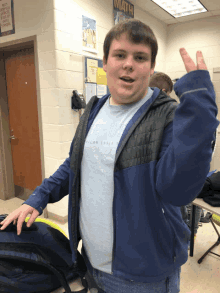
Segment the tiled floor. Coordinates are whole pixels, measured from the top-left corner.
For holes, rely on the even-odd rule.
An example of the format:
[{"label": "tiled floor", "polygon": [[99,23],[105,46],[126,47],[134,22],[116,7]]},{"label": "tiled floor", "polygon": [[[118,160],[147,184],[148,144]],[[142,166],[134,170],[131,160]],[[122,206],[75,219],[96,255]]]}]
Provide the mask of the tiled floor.
[{"label": "tiled floor", "polygon": [[[194,256],[192,257],[189,256],[187,263],[182,266],[181,281],[181,293],[216,293],[220,292],[220,258],[214,255],[210,254],[205,258],[201,264],[198,264],[198,260],[209,247],[215,243],[217,239],[217,235],[210,223],[208,223],[199,228],[197,236],[195,243],[194,252]],[[14,209],[18,208],[23,201],[17,198],[13,198],[15,199],[4,201],[0,200],[0,214],[12,212]],[[76,282],[70,286],[72,290],[80,290],[82,287]],[[58,223],[63,230],[68,234],[68,224],[61,225],[63,224]],[[213,250],[220,255],[220,245]],[[63,290],[57,290],[53,293],[58,293],[63,292]],[[219,231],[220,227],[217,227]]]}]

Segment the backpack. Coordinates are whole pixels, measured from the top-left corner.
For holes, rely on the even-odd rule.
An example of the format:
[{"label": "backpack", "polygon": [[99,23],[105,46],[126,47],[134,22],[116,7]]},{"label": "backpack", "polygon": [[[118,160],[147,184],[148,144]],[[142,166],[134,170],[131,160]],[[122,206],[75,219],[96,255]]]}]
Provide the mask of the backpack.
[{"label": "backpack", "polygon": [[204,201],[212,206],[216,207],[220,207],[220,172],[215,172],[217,173],[213,173],[211,176],[207,177],[203,187],[197,197],[199,198],[203,198]]},{"label": "backpack", "polygon": [[[87,270],[84,260],[81,254],[77,250],[77,259],[78,263],[77,268],[72,261],[72,254],[69,240],[61,229],[54,223],[46,219],[37,218],[30,228],[26,226],[26,222],[23,223],[22,232],[18,237],[17,232],[17,227],[12,223],[5,229],[0,231],[0,292],[9,293],[49,293],[61,287],[65,288],[65,293],[70,293],[72,292],[68,284],[69,281],[73,281],[80,277],[85,288],[77,293],[87,293],[88,286],[84,277]],[[4,220],[7,215],[0,215],[0,222]],[[25,221],[29,219],[27,217]]]}]

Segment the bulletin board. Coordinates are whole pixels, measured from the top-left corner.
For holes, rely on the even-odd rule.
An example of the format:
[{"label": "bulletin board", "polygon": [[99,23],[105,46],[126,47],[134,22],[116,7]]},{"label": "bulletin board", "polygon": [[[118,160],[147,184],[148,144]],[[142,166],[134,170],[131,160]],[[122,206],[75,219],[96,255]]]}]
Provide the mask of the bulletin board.
[{"label": "bulletin board", "polygon": [[110,93],[107,84],[107,80],[105,71],[103,69],[103,61],[100,59],[95,58],[91,57],[85,57],[85,62],[84,60],[85,68],[84,70],[85,74],[85,97],[86,103],[88,103],[92,96],[96,95],[99,99],[100,98],[105,95]]}]

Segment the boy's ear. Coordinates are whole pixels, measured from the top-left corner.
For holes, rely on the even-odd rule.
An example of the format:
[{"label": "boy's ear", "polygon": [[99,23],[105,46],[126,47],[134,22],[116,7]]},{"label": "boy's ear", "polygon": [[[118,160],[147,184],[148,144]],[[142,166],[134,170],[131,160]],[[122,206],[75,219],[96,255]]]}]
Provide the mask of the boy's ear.
[{"label": "boy's ear", "polygon": [[156,63],[152,64],[150,71],[150,76],[152,76],[154,74],[155,64]]},{"label": "boy's ear", "polygon": [[105,57],[103,57],[103,69],[106,73],[106,69],[107,63]]}]

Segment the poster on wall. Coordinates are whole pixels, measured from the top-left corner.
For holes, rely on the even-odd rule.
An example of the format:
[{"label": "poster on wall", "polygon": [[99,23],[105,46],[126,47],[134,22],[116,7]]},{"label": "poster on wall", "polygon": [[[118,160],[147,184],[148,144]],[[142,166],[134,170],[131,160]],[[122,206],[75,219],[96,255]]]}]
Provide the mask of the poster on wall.
[{"label": "poster on wall", "polygon": [[85,57],[85,97],[86,103],[88,103],[92,96],[97,95],[98,99],[105,95],[109,93],[109,90],[107,86],[107,79],[105,71],[103,69],[103,61],[99,59],[89,57]]},{"label": "poster on wall", "polygon": [[86,51],[94,53],[98,53],[97,48],[97,35],[96,24],[96,20],[93,19],[85,16],[82,16],[82,40],[83,50]]},{"label": "poster on wall", "polygon": [[124,0],[113,0],[113,6],[114,22],[115,24],[120,23],[125,20],[127,19],[134,18],[134,5],[129,2],[130,1]]},{"label": "poster on wall", "polygon": [[0,0],[0,37],[1,37],[13,34],[15,33],[15,29],[14,14],[14,0]]}]

